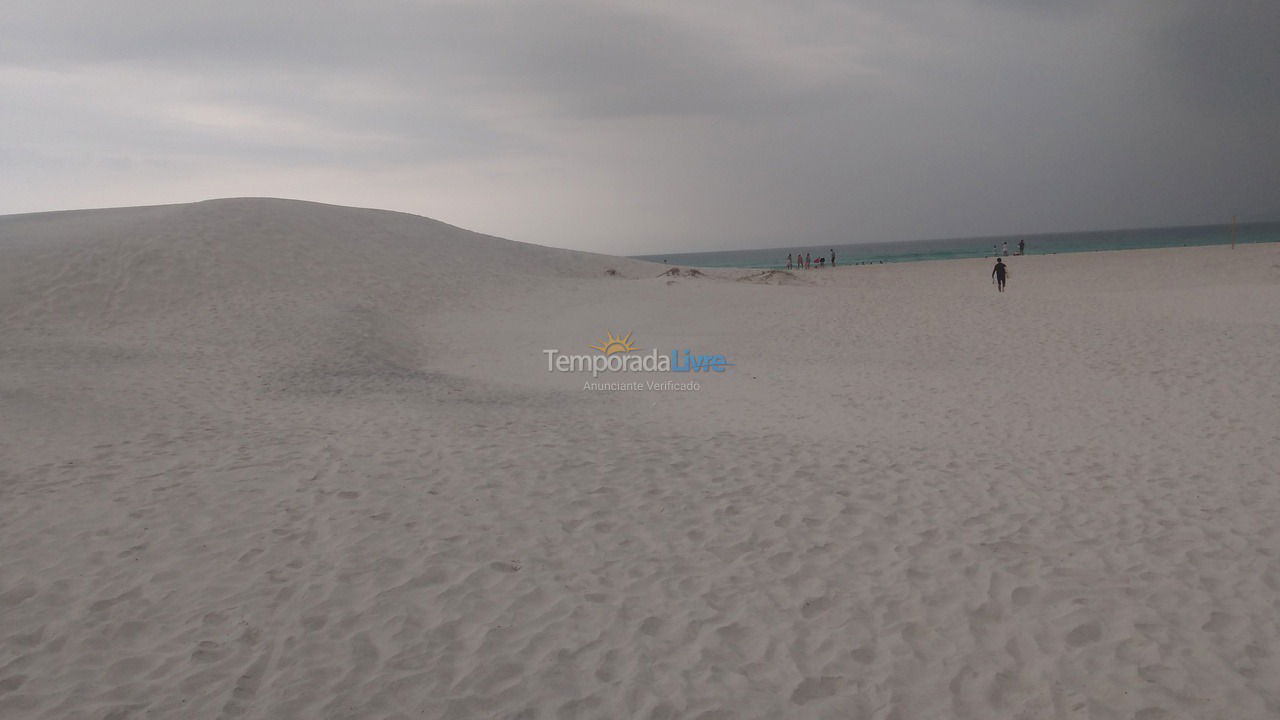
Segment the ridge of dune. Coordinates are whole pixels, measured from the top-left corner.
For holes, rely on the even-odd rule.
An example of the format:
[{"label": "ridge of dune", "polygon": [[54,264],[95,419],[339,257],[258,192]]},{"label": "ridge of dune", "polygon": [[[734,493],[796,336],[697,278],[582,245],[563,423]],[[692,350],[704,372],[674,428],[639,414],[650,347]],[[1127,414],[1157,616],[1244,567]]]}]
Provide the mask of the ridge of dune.
[{"label": "ridge of dune", "polygon": [[206,295],[301,293],[314,299],[333,286],[371,298],[418,306],[449,294],[478,293],[514,278],[598,276],[608,267],[623,271],[641,262],[532,245],[467,231],[429,218],[392,211],[352,208],[304,201],[266,198],[234,198],[172,205],[51,212],[0,217],[0,249],[8,259],[0,269],[0,315],[16,322],[33,313],[110,318],[166,310]]}]

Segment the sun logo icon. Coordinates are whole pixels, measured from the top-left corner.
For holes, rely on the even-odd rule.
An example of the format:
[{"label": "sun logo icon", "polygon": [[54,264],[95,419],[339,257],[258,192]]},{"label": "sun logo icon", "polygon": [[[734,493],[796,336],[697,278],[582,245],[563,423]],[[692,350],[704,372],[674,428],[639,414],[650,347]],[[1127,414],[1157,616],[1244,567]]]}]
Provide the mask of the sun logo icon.
[{"label": "sun logo icon", "polygon": [[634,351],[637,347],[631,342],[632,333],[628,333],[622,337],[616,337],[609,331],[607,339],[601,340],[599,345],[595,345],[589,346],[593,349],[599,350],[607,356],[617,353],[625,353]]}]

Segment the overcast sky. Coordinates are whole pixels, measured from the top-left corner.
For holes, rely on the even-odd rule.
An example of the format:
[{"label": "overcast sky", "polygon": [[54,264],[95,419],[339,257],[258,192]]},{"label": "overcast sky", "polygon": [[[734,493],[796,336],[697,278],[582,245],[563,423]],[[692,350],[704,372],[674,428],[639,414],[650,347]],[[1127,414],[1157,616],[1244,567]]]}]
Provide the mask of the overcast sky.
[{"label": "overcast sky", "polygon": [[276,196],[408,211],[510,239],[613,253],[724,249],[1206,223],[1280,216],[1280,3],[1276,0],[916,0],[508,1],[217,2],[43,0],[0,4],[0,213],[174,202],[233,196]]}]

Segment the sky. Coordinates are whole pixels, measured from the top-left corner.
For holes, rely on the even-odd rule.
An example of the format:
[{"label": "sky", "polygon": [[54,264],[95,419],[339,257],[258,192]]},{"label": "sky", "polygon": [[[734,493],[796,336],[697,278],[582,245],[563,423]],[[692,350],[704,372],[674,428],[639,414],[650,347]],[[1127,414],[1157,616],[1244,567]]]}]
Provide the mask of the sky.
[{"label": "sky", "polygon": [[1280,3],[1275,0],[848,0],[600,0],[332,1],[5,0],[0,18],[0,214],[192,201],[220,197],[271,196],[406,211],[508,239],[608,253],[633,254],[1218,223],[1280,218]]}]

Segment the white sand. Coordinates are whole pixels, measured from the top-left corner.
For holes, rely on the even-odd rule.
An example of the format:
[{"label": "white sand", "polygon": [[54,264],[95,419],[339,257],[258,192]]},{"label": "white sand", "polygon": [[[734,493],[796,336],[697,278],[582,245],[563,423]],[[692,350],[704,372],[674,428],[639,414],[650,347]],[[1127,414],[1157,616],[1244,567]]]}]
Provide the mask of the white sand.
[{"label": "white sand", "polygon": [[[407,215],[276,200],[227,200],[190,205],[0,217],[0,718],[1134,718],[1278,718],[1280,706],[1280,245],[1014,257],[1009,293],[995,293],[986,260],[827,269],[779,285],[735,281],[749,271],[659,279],[663,266],[510,243]],[[582,375],[547,373],[544,347],[582,354],[611,330],[649,348],[721,352],[737,365],[691,392],[584,392]]]}]

